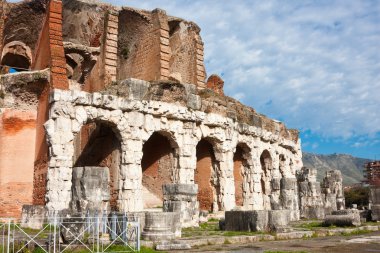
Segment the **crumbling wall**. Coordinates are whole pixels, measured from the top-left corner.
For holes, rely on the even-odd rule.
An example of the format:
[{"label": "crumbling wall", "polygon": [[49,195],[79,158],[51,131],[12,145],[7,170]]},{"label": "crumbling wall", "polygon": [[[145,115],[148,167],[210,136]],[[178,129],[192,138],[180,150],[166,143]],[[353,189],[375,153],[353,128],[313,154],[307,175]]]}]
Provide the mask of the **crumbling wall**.
[{"label": "crumbling wall", "polygon": [[49,71],[42,71],[40,72],[24,72],[16,74],[9,74],[0,76],[0,190],[0,216],[11,217],[20,217],[22,204],[32,204],[33,180],[33,172],[35,149],[35,134],[38,100],[45,85],[46,87],[49,77]]},{"label": "crumbling wall", "polygon": [[301,218],[316,219],[323,219],[325,214],[324,211],[324,207],[323,203],[322,198],[320,183],[316,181],[317,170],[304,167],[297,173],[297,178],[299,193],[298,191],[299,198],[300,212]]},{"label": "crumbling wall", "polygon": [[326,171],[326,174],[321,183],[321,188],[323,201],[326,215],[331,213],[333,211],[341,210],[345,208],[345,201],[343,187],[343,180],[342,175],[340,170],[333,170],[329,171]]},{"label": "crumbling wall", "polygon": [[82,80],[80,85],[74,86],[77,80],[73,80],[71,89],[77,88],[87,91],[97,91],[103,89],[106,84],[105,62],[107,38],[107,33],[106,35],[109,14],[112,8],[108,5],[104,4],[98,4],[82,1],[71,0],[64,2],[62,15],[63,21],[63,38],[65,42],[71,42],[74,46],[91,49],[90,51],[95,49],[99,52],[99,56],[94,59],[83,58],[83,56],[65,50],[67,65],[68,70],[69,69],[77,67],[81,72],[88,65],[90,60],[94,60],[94,64],[86,75],[84,80]]},{"label": "crumbling wall", "polygon": [[43,25],[45,18],[47,10],[47,0],[36,0],[32,1],[25,1],[17,3],[11,4],[9,10],[6,14],[6,19],[4,23],[4,32],[3,45],[13,41],[20,41],[24,43],[34,51],[38,44],[39,35]]},{"label": "crumbling wall", "polygon": [[158,20],[154,20],[158,17],[150,13],[129,8],[124,8],[119,12],[118,50],[118,66],[119,66],[117,75],[119,80],[125,79],[130,77],[150,81],[156,80],[160,78],[160,61],[159,57],[160,47],[160,29]]},{"label": "crumbling wall", "polygon": [[[199,60],[198,57],[197,50],[203,49],[200,41],[198,40],[200,29],[195,23],[182,20],[174,17],[170,17],[169,22],[170,31],[169,32],[169,43],[171,51],[171,55],[169,65],[170,66],[169,70],[171,77],[181,82],[196,84],[198,83],[198,70],[205,72],[203,64],[203,61]],[[204,76],[199,81],[204,83]]]}]

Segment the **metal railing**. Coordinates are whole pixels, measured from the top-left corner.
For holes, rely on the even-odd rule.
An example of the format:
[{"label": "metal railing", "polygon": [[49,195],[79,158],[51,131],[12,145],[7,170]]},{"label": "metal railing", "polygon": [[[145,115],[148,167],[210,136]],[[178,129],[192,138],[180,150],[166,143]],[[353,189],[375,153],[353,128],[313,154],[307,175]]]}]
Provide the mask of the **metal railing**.
[{"label": "metal railing", "polygon": [[40,227],[37,229],[32,229],[23,226],[14,219],[10,218],[0,218],[0,253],[13,253],[36,252],[40,253],[85,252],[97,253],[102,252],[135,252],[140,251],[140,227],[138,219],[132,219],[123,214],[114,214],[109,214],[89,216],[65,217],[51,216],[46,219],[39,219],[33,218],[28,221],[30,227]]}]

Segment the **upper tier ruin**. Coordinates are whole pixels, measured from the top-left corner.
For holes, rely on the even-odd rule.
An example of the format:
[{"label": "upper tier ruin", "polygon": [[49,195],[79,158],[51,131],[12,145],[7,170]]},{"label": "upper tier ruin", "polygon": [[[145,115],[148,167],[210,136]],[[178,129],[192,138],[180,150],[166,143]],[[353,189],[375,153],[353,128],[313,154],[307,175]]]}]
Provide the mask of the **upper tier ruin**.
[{"label": "upper tier ruin", "polygon": [[[286,128],[283,123],[269,118],[225,95],[223,89],[224,81],[216,75],[207,76],[204,65],[204,49],[199,27],[195,23],[168,15],[161,9],[149,11],[79,0],[33,0],[16,3],[0,2],[0,53],[1,57],[0,98],[1,115],[0,124],[0,178],[1,192],[0,216],[12,210],[11,215],[19,215],[22,204],[44,205],[51,211],[71,210],[84,211],[89,208],[134,212],[161,205],[165,197],[161,187],[167,184],[190,185],[191,192],[197,194],[197,199],[175,199],[190,208],[210,211],[231,210],[237,207],[247,210],[290,210],[292,219],[296,220],[311,213],[309,208],[323,208],[322,199],[314,200],[314,193],[319,194],[308,174],[310,170],[302,170],[302,156],[298,131]],[[187,213],[189,224],[197,219]],[[297,185],[302,181],[302,199]],[[343,197],[335,192],[332,199]],[[80,184],[89,186],[84,191]],[[10,69],[19,73],[9,74]]]}]

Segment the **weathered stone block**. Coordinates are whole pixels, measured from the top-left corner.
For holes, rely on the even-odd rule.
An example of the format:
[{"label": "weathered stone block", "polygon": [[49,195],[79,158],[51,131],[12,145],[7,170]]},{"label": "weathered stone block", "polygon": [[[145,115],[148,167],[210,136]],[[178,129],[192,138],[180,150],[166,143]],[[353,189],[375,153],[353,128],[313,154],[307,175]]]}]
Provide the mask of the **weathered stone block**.
[{"label": "weathered stone block", "polygon": [[297,182],[295,178],[281,178],[280,185],[282,186],[280,186],[282,190],[292,190],[296,189],[296,186]]},{"label": "weathered stone block", "polygon": [[376,205],[380,205],[380,187],[378,187],[372,186],[370,189],[370,200],[372,204]]},{"label": "weathered stone block", "polygon": [[285,227],[289,224],[291,215],[291,211],[289,210],[269,210],[268,213],[268,227],[270,231],[279,231],[279,230],[284,228]]},{"label": "weathered stone block", "polygon": [[332,225],[341,226],[357,226],[361,225],[361,221],[360,214],[359,210],[355,209],[348,209],[344,210],[333,211],[331,215],[326,215],[326,216],[324,220],[324,225],[328,226]]},{"label": "weathered stone block", "polygon": [[266,231],[269,229],[268,224],[268,211],[262,210],[258,210],[254,211],[225,211],[225,229],[228,231]]},{"label": "weathered stone block", "polygon": [[21,226],[27,228],[38,229],[42,229],[44,222],[45,224],[46,218],[47,210],[45,206],[39,205],[23,205],[22,207]]},{"label": "weathered stone block", "polygon": [[371,205],[371,219],[374,221],[380,221],[380,204],[374,204],[376,205]]},{"label": "weathered stone block", "polygon": [[72,200],[70,205],[72,209],[78,212],[83,212],[89,210],[97,210],[101,211],[109,209],[110,191],[109,184],[110,180],[109,169],[106,167],[75,167],[71,170],[73,171],[72,178]]}]

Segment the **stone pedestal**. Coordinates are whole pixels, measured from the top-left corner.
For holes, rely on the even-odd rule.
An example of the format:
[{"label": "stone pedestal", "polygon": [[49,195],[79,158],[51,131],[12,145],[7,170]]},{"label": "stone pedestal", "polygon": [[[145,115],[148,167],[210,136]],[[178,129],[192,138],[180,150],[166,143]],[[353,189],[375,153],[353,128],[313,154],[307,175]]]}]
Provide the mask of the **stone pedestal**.
[{"label": "stone pedestal", "polygon": [[145,225],[144,229],[142,233],[142,237],[144,240],[155,241],[162,241],[171,240],[175,238],[175,233],[172,232],[172,227],[174,223],[173,218],[174,218],[173,213],[167,212],[147,212],[145,216]]},{"label": "stone pedestal", "polygon": [[198,226],[199,220],[199,204],[197,200],[198,186],[195,184],[167,184],[163,186],[163,196],[164,194],[163,208],[164,212],[178,212],[180,215],[180,222],[182,227],[187,227]]},{"label": "stone pedestal", "polygon": [[71,208],[74,212],[78,212],[80,213],[88,211],[108,211],[110,208],[109,204],[110,198],[110,189],[109,184],[110,180],[109,169],[106,167],[74,167],[72,173],[72,199],[70,203]]},{"label": "stone pedestal", "polygon": [[43,225],[46,221],[47,217],[47,210],[45,206],[39,205],[23,205],[22,210],[21,226],[27,228],[38,229],[42,229]]}]

